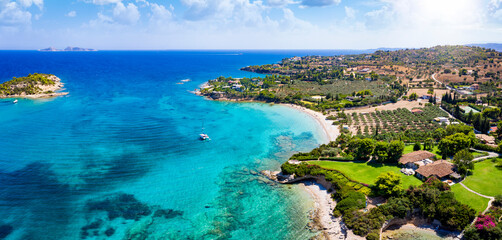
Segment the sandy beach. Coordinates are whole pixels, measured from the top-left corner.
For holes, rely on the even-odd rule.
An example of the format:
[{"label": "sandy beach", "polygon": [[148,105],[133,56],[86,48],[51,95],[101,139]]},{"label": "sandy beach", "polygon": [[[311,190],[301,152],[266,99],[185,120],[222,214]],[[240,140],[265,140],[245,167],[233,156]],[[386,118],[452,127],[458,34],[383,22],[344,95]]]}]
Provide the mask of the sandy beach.
[{"label": "sandy beach", "polygon": [[331,120],[326,120],[326,116],[321,113],[308,109],[304,107],[292,104],[282,104],[282,105],[297,109],[313,117],[321,126],[327,137],[329,141],[335,141],[338,136],[340,135],[340,130],[339,132],[338,126],[332,125],[333,121]]},{"label": "sandy beach", "polygon": [[311,217],[313,221],[313,228],[322,231],[322,235],[320,237],[324,239],[346,239],[346,235],[345,226],[340,222],[342,221],[340,217],[337,218],[333,217],[332,213],[337,203],[332,199],[330,195],[327,191],[323,186],[312,181],[307,182],[298,184],[303,187],[310,195],[314,201],[315,206],[313,212],[311,213]]}]

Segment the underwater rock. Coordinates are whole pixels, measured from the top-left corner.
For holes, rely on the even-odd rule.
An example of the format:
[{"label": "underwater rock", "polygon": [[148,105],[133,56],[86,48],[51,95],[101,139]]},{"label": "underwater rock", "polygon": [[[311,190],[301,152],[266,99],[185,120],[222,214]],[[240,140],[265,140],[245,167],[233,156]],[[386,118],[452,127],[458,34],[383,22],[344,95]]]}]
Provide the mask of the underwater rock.
[{"label": "underwater rock", "polygon": [[7,237],[14,229],[12,226],[8,225],[1,225],[0,228],[0,239],[3,239]]},{"label": "underwater rock", "polygon": [[111,236],[115,233],[115,229],[110,227],[111,228],[109,228],[104,232],[106,236],[110,237]]},{"label": "underwater rock", "polygon": [[182,211],[178,211],[170,209],[160,209],[156,211],[155,210],[154,217],[163,217],[167,219],[176,217],[177,216],[182,216],[183,214],[183,212]]},{"label": "underwater rock", "polygon": [[106,198],[105,200],[99,201],[91,201],[87,203],[88,211],[95,211],[97,210],[102,211],[106,211],[110,220],[117,218],[122,217],[126,219],[130,219],[139,220],[141,217],[151,215],[151,209],[145,204],[140,202],[131,194],[120,193]]},{"label": "underwater rock", "polygon": [[[103,220],[101,219],[97,219],[89,224],[82,227],[81,230],[81,239],[84,239],[89,236],[89,234],[88,230],[94,230],[100,228],[103,223]],[[94,234],[95,235],[96,235],[95,231]]]}]

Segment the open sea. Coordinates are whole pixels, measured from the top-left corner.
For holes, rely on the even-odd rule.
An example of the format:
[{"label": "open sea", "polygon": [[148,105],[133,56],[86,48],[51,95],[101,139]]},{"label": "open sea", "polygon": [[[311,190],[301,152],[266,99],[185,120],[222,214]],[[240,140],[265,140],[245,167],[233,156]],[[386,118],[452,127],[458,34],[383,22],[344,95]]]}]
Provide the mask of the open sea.
[{"label": "open sea", "polygon": [[[283,106],[255,103],[231,103],[210,101],[189,92],[208,80],[221,76],[248,77],[257,75],[239,70],[243,66],[275,63],[286,57],[309,55],[326,55],[360,53],[355,51],[124,51],[68,52],[0,51],[0,83],[32,73],[51,73],[61,78],[69,95],[50,99],[21,99],[14,105],[11,99],[0,99],[0,239],[307,239],[315,234],[307,229],[308,213],[312,208],[312,202],[306,192],[296,186],[282,186],[269,181],[258,173],[262,170],[278,170],[293,152],[309,150],[328,140],[314,119],[297,110]],[[197,139],[203,125],[212,140],[203,142]],[[191,81],[179,84],[184,78]]]}]

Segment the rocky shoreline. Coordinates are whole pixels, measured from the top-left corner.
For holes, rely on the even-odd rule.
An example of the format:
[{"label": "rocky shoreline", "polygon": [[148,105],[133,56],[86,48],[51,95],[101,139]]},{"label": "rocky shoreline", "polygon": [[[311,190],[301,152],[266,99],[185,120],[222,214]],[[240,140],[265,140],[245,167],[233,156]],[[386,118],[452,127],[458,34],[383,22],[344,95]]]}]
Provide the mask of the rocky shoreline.
[{"label": "rocky shoreline", "polygon": [[315,204],[314,208],[310,213],[309,217],[311,221],[308,227],[313,231],[319,231],[320,233],[314,239],[334,240],[345,239],[365,239],[351,233],[353,231],[348,230],[341,218],[333,216],[333,211],[336,206],[336,202],[331,197],[331,185],[326,181],[313,176],[307,176],[300,178],[296,178],[292,175],[285,175],[278,171],[270,171],[267,170],[260,172],[265,176],[271,180],[283,184],[293,184],[297,183],[302,187],[310,194]]}]

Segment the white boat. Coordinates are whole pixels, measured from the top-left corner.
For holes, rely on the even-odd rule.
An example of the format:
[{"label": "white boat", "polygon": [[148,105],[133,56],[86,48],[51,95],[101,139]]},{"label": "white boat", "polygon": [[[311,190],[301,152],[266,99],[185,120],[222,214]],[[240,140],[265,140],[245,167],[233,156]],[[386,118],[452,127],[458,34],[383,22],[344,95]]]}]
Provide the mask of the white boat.
[{"label": "white boat", "polygon": [[209,136],[206,134],[202,133],[198,136],[200,136],[200,140],[210,140]]},{"label": "white boat", "polygon": [[18,100],[16,98],[13,102],[14,104],[18,103]]},{"label": "white boat", "polygon": [[208,135],[204,133],[204,123],[202,126],[202,132],[203,133],[199,134],[200,140],[210,140],[209,136]]}]

